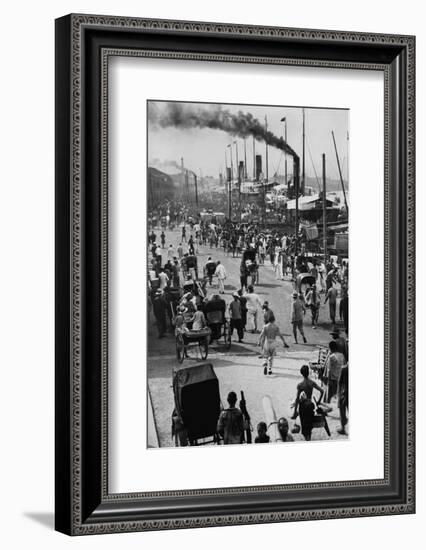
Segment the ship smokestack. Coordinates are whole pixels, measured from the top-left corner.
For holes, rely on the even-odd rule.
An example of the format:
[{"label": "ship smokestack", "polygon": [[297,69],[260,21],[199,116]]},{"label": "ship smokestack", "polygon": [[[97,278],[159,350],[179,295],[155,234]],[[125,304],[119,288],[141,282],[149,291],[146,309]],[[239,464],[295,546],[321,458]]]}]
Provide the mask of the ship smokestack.
[{"label": "ship smokestack", "polygon": [[262,173],[262,155],[256,155],[256,181],[260,181],[260,177]]}]

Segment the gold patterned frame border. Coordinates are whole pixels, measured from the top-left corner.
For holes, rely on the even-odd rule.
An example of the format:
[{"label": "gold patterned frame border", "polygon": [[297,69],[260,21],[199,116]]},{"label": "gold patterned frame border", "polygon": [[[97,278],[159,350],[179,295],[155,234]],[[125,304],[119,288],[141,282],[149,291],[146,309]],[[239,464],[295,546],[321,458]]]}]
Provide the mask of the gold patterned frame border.
[{"label": "gold patterned frame border", "polygon": [[[179,21],[155,20],[84,15],[72,15],[72,191],[72,332],[71,336],[72,394],[72,528],[76,535],[256,523],[366,516],[414,512],[414,385],[414,256],[415,144],[414,38],[405,36],[383,35],[320,30],[292,29]],[[81,508],[81,426],[80,422],[81,404],[81,222],[81,92],[80,63],[82,30],[87,27],[106,27],[122,29],[145,29],[207,32],[219,35],[232,34],[259,37],[275,37],[302,38],[353,43],[386,44],[400,44],[406,46],[408,51],[407,98],[408,109],[407,174],[407,360],[408,371],[407,388],[407,503],[402,505],[353,507],[290,512],[235,514],[187,519],[135,521],[82,525]],[[386,300],[389,277],[390,246],[388,230],[390,220],[389,197],[389,147],[391,136],[390,119],[389,70],[387,66],[357,63],[339,63],[326,61],[201,54],[135,50],[105,49],[102,53],[101,177],[102,245],[102,446],[102,491],[104,500],[137,500],[148,497],[241,493],[264,491],[301,490],[309,488],[327,488],[387,485],[389,480],[389,395],[389,335],[388,331],[389,309]],[[122,56],[270,64],[292,65],[346,69],[380,70],[384,72],[385,84],[384,110],[385,114],[385,294],[385,391],[384,480],[345,481],[341,482],[242,487],[142,493],[108,494],[107,431],[108,409],[108,221],[107,217],[108,199],[108,60],[110,56]]]}]

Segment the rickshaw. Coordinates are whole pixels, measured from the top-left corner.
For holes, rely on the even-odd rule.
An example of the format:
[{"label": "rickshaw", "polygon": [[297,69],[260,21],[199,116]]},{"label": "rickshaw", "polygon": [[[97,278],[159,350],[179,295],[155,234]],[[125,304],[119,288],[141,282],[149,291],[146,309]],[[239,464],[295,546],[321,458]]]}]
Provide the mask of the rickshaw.
[{"label": "rickshaw", "polygon": [[206,360],[208,355],[208,349],[211,332],[210,328],[207,327],[199,330],[187,329],[187,331],[178,331],[176,334],[176,353],[177,359],[180,364],[184,361],[185,357],[188,358],[188,348],[193,347],[197,347],[202,360]]},{"label": "rickshaw", "polygon": [[252,280],[252,284],[259,284],[259,267],[256,260],[256,249],[252,248],[248,248],[243,250],[241,263],[245,265],[247,269],[248,275]]},{"label": "rickshaw", "polygon": [[205,290],[206,285],[205,281],[202,281],[189,279],[183,283],[183,295],[190,292],[197,297],[197,305],[205,299],[206,295],[206,288]]},{"label": "rickshaw", "polygon": [[222,407],[219,389],[219,382],[212,365],[208,363],[202,363],[176,370],[173,375],[174,409],[172,416],[172,434],[176,446],[200,445],[212,443],[220,444],[220,437],[217,433],[217,424]]},{"label": "rickshaw", "polygon": [[209,308],[208,303],[205,306],[205,316],[207,325],[211,331],[211,340],[216,340],[218,341],[222,338],[227,349],[230,349],[231,345],[231,332],[230,323],[222,309],[213,309]]},{"label": "rickshaw", "polygon": [[296,281],[296,289],[300,294],[300,292],[304,293],[305,290],[307,285],[311,286],[315,284],[316,282],[315,278],[312,274],[308,273],[301,273],[297,276]]}]

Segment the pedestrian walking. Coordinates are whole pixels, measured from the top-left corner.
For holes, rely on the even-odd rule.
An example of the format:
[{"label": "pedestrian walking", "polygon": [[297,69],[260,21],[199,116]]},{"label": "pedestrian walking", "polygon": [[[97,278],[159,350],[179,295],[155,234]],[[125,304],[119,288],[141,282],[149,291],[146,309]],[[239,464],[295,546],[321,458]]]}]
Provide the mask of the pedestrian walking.
[{"label": "pedestrian walking", "polygon": [[259,263],[260,265],[264,265],[266,250],[264,243],[261,241],[258,248]]},{"label": "pedestrian walking", "polygon": [[238,294],[241,306],[242,325],[243,331],[244,332],[246,328],[247,318],[247,301],[243,294],[242,290],[241,289],[236,293]]},{"label": "pedestrian walking", "polygon": [[224,283],[227,277],[227,273],[225,267],[218,260],[214,275],[218,277],[219,294],[225,294]]},{"label": "pedestrian walking", "polygon": [[347,413],[349,409],[349,385],[348,368],[348,364],[343,366],[341,372],[338,384],[338,404],[341,426],[337,431],[341,435],[347,435],[346,429],[347,421],[348,423]]},{"label": "pedestrian walking", "polygon": [[206,276],[208,280],[210,285],[214,284],[213,283],[213,277],[215,273],[216,267],[216,262],[213,261],[211,257],[208,257],[208,259],[205,265],[205,276]]},{"label": "pedestrian walking", "polygon": [[327,291],[326,296],[324,303],[324,306],[328,300],[329,304],[329,311],[330,319],[333,325],[337,324],[336,323],[336,309],[338,292],[336,288],[332,285]]},{"label": "pedestrian walking", "polygon": [[182,244],[183,243],[179,243],[179,245],[177,249],[177,252],[179,260],[181,260],[183,256],[184,252]]},{"label": "pedestrian walking", "polygon": [[240,265],[240,280],[241,290],[245,289],[245,291],[247,291],[248,283],[248,277],[249,271],[245,263],[245,262],[242,261]]},{"label": "pedestrian walking", "polygon": [[227,397],[229,407],[220,413],[217,425],[217,432],[223,436],[224,444],[240,444],[243,442],[244,434],[244,423],[243,416],[240,409],[235,406],[236,405],[237,397],[235,391],[230,391]]},{"label": "pedestrian walking", "polygon": [[341,320],[343,323],[346,334],[348,335],[349,308],[348,299],[349,301],[348,294],[348,290],[345,290],[343,296],[340,301],[339,306],[339,316]]},{"label": "pedestrian walking", "polygon": [[168,275],[165,272],[164,268],[160,268],[160,271],[158,276],[159,280],[159,284],[160,284],[159,288],[162,292],[168,285],[169,281],[170,280]]},{"label": "pedestrian walking", "polygon": [[278,280],[283,280],[282,263],[281,248],[276,246],[275,251],[274,262],[275,278]]},{"label": "pedestrian walking", "polygon": [[280,331],[279,327],[275,323],[275,316],[272,314],[268,323],[263,328],[258,341],[263,353],[263,362],[262,366],[264,367],[263,371],[264,375],[268,374],[271,375],[272,373],[273,361],[276,354],[276,339],[277,337],[281,339],[285,348],[289,347]]},{"label": "pedestrian walking", "polygon": [[328,387],[327,392],[327,402],[330,403],[331,399],[337,394],[338,384],[342,369],[346,362],[343,354],[338,351],[338,344],[333,340],[329,342],[329,349],[330,353],[326,361],[324,372],[325,379]]},{"label": "pedestrian walking", "polygon": [[274,317],[274,314],[272,310],[269,306],[269,302],[267,301],[265,301],[262,306],[263,318],[264,325],[265,325],[269,322],[270,322],[271,317]]},{"label": "pedestrian walking", "polygon": [[304,316],[306,311],[303,301],[299,298],[298,294],[295,290],[292,295],[293,300],[291,306],[291,321],[293,326],[293,330],[294,340],[296,344],[298,343],[297,338],[297,331],[298,329],[303,338],[304,343],[308,343],[307,342],[304,332],[303,325]]},{"label": "pedestrian walking", "polygon": [[343,354],[347,363],[348,360],[348,343],[345,338],[342,337],[340,331],[338,327],[334,327],[332,332],[330,332],[330,334],[337,345],[337,351]]},{"label": "pedestrian walking", "polygon": [[317,401],[317,406],[320,404],[324,394],[324,389],[319,386],[316,382],[309,378],[309,365],[303,365],[300,370],[303,380],[297,386],[297,392],[294,404],[294,412],[291,419],[296,419],[299,414],[301,426],[301,431],[306,441],[310,441],[313,426],[315,406],[312,399],[313,391],[315,388],[320,394],[319,398]]},{"label": "pedestrian walking", "polygon": [[165,243],[166,239],[164,231],[162,231],[160,237],[161,244],[161,248],[165,249]]},{"label": "pedestrian walking", "polygon": [[311,313],[312,322],[312,326],[315,330],[318,320],[320,305],[321,301],[318,293],[316,287],[316,282],[310,287],[308,287],[305,293],[305,302],[306,306],[310,309]]},{"label": "pedestrian walking", "polygon": [[233,301],[229,304],[230,318],[230,323],[231,337],[235,329],[237,332],[238,338],[238,342],[241,343],[243,342],[243,334],[244,334],[242,322],[241,304],[238,293],[233,293]]},{"label": "pedestrian walking", "polygon": [[262,303],[258,295],[259,294],[254,293],[254,289],[252,285],[248,285],[248,292],[243,296],[246,298],[247,308],[247,321],[248,329],[253,333],[257,333],[258,331],[257,317],[258,313],[258,308],[262,308]]}]

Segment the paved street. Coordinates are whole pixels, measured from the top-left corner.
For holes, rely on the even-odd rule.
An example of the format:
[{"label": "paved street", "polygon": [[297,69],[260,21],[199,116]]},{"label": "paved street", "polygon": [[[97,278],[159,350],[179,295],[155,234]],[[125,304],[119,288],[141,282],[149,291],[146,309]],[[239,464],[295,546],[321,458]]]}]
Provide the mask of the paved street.
[{"label": "paved street", "polygon": [[[299,371],[301,366],[311,360],[316,360],[318,353],[318,344],[327,345],[330,339],[331,324],[328,317],[328,304],[323,306],[324,296],[320,296],[322,301],[317,329],[312,329],[310,312],[306,312],[305,325],[305,334],[309,343],[294,344],[290,314],[291,294],[293,290],[293,284],[290,280],[280,281],[276,280],[274,270],[267,259],[265,265],[260,267],[260,280],[255,289],[262,301],[268,300],[281,330],[291,348],[285,349],[280,341],[274,364],[273,374],[268,376],[263,375],[262,361],[259,357],[260,349],[257,345],[259,335],[245,333],[243,345],[236,342],[237,336],[234,332],[231,349],[227,351],[221,343],[210,346],[207,361],[212,363],[219,381],[222,403],[226,406],[226,397],[229,391],[233,390],[238,394],[243,389],[254,429],[259,421],[266,420],[262,405],[262,398],[266,395],[270,396],[278,418],[284,416],[289,419],[292,413],[290,405],[295,399],[296,385],[302,379]],[[173,408],[172,372],[180,366],[176,359],[174,334],[168,334],[164,339],[158,339],[153,317],[149,324],[148,375],[148,383],[159,447],[174,445],[171,436],[171,416]],[[220,260],[225,266],[228,276],[226,281],[224,298],[228,304],[232,299],[232,293],[239,289],[239,270],[241,259],[226,255],[221,248],[211,250],[208,245],[199,248],[198,260],[200,273],[209,255],[215,261]],[[336,430],[340,425],[335,401],[332,401],[333,410],[327,418],[333,439],[347,437],[336,434]],[[180,241],[181,228],[166,232],[166,249],[171,243],[176,249]],[[201,360],[197,355],[197,348],[189,348],[190,357],[183,362],[184,367]],[[312,440],[329,438],[323,429],[313,429]],[[218,291],[215,279],[212,287],[207,287],[208,294]],[[300,434],[294,434],[295,440],[304,440]],[[167,255],[168,250],[164,249],[163,262]],[[290,420],[290,430],[294,424]]]}]

